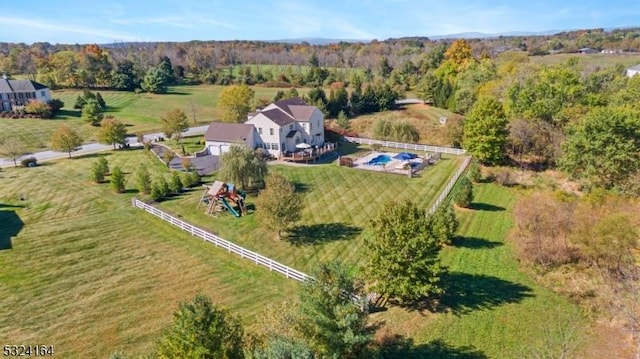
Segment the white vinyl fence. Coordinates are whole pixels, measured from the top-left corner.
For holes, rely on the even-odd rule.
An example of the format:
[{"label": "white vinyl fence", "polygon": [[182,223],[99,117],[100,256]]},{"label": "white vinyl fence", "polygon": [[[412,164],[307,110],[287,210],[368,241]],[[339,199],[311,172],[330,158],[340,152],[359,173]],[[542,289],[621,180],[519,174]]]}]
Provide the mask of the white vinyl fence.
[{"label": "white vinyl fence", "polygon": [[460,149],[427,145],[394,142],[362,138],[355,137],[351,137],[343,136],[345,141],[354,143],[370,145],[374,144],[378,144],[384,147],[399,149],[411,150],[418,151],[423,151],[439,153],[451,154],[456,155],[462,155],[466,153],[465,149]]},{"label": "white vinyl fence", "polygon": [[268,268],[272,271],[279,273],[289,278],[297,280],[301,282],[312,278],[306,274],[289,267],[278,262],[246,249],[230,242],[213,234],[196,227],[188,223],[166,213],[135,198],[132,201],[132,205],[145,211],[189,233],[217,246],[227,250],[228,252],[236,254],[243,258]]},{"label": "white vinyl fence", "polygon": [[429,214],[433,214],[438,208],[445,200],[455,185],[460,176],[464,173],[471,160],[470,156],[464,158],[463,162],[438,197],[436,201],[433,205],[429,211]]}]

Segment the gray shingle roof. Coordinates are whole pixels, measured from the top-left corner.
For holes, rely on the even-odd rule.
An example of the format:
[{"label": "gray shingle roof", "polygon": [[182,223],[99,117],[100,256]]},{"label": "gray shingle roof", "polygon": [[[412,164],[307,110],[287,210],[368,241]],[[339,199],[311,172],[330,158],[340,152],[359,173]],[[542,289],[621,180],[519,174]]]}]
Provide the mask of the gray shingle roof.
[{"label": "gray shingle roof", "polygon": [[268,111],[260,112],[264,115],[279,126],[284,126],[290,123],[294,122],[294,119],[288,115],[283,111],[279,109],[273,109]]},{"label": "gray shingle roof", "polygon": [[212,122],[209,126],[205,134],[205,140],[211,141],[230,142],[246,141],[254,130],[254,126],[249,124],[233,123]]},{"label": "gray shingle roof", "polygon": [[0,79],[0,92],[4,93],[15,92],[34,92],[38,90],[47,88],[48,87],[35,81],[27,80],[14,80]]}]

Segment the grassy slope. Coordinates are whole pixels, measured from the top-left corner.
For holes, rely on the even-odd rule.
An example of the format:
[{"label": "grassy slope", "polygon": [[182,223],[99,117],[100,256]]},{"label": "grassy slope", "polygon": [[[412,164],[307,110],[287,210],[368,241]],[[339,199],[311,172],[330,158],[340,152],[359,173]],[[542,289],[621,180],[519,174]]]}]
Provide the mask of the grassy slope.
[{"label": "grassy slope", "polygon": [[[64,358],[85,357],[104,357],[119,347],[133,355],[147,351],[160,333],[170,322],[179,302],[189,300],[197,291],[209,295],[215,302],[229,307],[249,324],[252,316],[263,308],[264,303],[293,296],[297,287],[295,283],[241,260],[175,229],[130,207],[130,194],[114,195],[108,184],[95,185],[86,180],[89,167],[96,158],[59,161],[32,169],[9,169],[0,173],[0,217],[3,228],[0,234],[0,244],[8,242],[11,235],[12,249],[0,251],[0,342],[20,344],[55,344],[56,355]],[[109,164],[122,166],[125,172],[131,172],[143,162],[158,174],[164,170],[160,163],[141,152],[108,154]],[[22,203],[17,197],[24,193],[28,200]],[[9,207],[27,203],[29,208]],[[127,188],[133,188],[130,175]]]},{"label": "grassy slope", "polygon": [[[515,198],[511,191],[493,184],[482,184],[475,187],[475,209],[458,213],[460,221],[459,238],[454,244],[443,251],[443,262],[452,274],[449,283],[453,286],[443,300],[444,311],[436,314],[426,312],[422,313],[395,308],[373,316],[377,319],[385,320],[393,332],[404,333],[415,338],[416,342],[422,345],[416,351],[416,356],[438,353],[434,357],[461,357],[518,358],[543,340],[545,330],[554,330],[577,309],[550,291],[538,286],[525,274],[519,271],[511,246],[504,238],[512,224],[511,211]],[[433,351],[428,343],[442,342],[449,349],[445,351]]]},{"label": "grassy slope", "polygon": [[529,57],[533,63],[544,64],[551,64],[566,63],[571,58],[576,58],[580,61],[578,63],[586,69],[604,68],[614,66],[621,63],[625,68],[640,64],[640,55],[636,54],[587,54],[583,55],[579,54],[555,54],[557,55],[537,56],[533,56]]},{"label": "grassy slope", "polygon": [[398,121],[402,120],[411,123],[418,131],[420,135],[419,143],[443,146],[451,146],[446,137],[447,125],[443,126],[439,123],[440,117],[454,118],[455,117],[461,117],[446,110],[427,105],[419,104],[406,106],[403,109],[361,116],[356,117],[350,121],[351,130],[357,132],[364,137],[373,138],[372,130],[376,121],[380,119],[384,119],[392,121]]},{"label": "grassy slope", "polygon": [[[174,200],[163,202],[160,206],[204,228],[210,228],[225,238],[298,269],[307,271],[320,261],[338,258],[358,263],[361,259],[363,242],[362,231],[367,221],[379,208],[382,203],[389,200],[413,200],[426,207],[433,201],[452,173],[460,164],[460,158],[448,158],[423,172],[420,178],[409,179],[403,176],[339,167],[334,164],[309,167],[269,166],[270,170],[282,173],[295,183],[304,194],[305,207],[300,224],[305,227],[292,240],[294,244],[276,238],[274,233],[259,227],[254,214],[237,218],[225,213],[217,218],[204,215],[205,208],[195,209],[202,193],[195,192]],[[252,203],[254,199],[248,198],[248,204]]]}]

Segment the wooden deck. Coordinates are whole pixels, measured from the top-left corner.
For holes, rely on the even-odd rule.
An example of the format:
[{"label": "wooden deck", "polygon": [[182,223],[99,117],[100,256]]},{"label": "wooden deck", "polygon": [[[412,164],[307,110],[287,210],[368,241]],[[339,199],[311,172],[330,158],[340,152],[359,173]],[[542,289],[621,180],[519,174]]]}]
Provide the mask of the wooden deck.
[{"label": "wooden deck", "polygon": [[314,161],[328,153],[335,151],[337,144],[329,143],[321,147],[322,148],[314,149],[303,150],[296,152],[292,153],[288,156],[281,156],[279,159],[283,161],[298,162],[310,162]]}]

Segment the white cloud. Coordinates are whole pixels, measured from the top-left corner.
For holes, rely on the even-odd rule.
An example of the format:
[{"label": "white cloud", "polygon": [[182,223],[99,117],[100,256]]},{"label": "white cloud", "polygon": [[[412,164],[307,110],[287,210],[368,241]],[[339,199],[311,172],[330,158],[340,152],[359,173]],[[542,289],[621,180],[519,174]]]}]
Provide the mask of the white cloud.
[{"label": "white cloud", "polygon": [[[90,27],[71,25],[9,16],[0,16],[0,21],[4,26],[5,31],[14,27],[25,33],[30,34],[39,33],[39,41],[43,41],[60,42],[53,39],[57,36],[61,36],[67,39],[72,37],[71,35],[75,35],[73,38],[85,40],[73,42],[98,42],[99,39],[103,41],[139,41],[140,38],[127,33],[105,29]],[[70,42],[66,39],[65,42]]]}]

